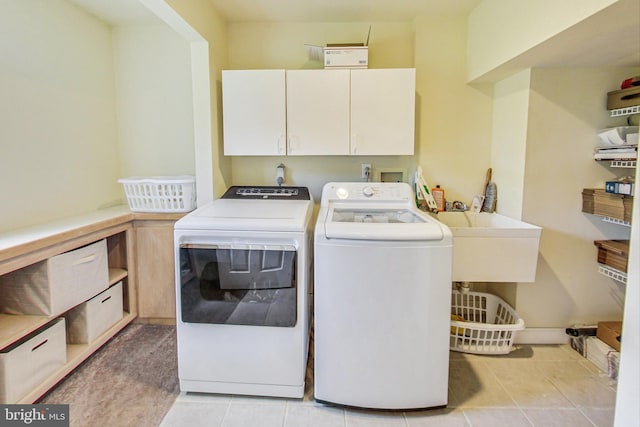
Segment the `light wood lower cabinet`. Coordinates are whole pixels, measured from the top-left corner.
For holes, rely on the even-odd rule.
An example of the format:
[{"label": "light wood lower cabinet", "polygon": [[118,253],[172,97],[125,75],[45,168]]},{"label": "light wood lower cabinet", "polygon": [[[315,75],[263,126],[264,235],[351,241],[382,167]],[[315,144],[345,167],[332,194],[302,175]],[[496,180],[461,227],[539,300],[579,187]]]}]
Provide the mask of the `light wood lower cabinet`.
[{"label": "light wood lower cabinet", "polygon": [[[137,307],[133,250],[134,244],[130,213],[117,210],[93,213],[56,222],[20,232],[0,234],[0,276],[4,275],[105,239],[107,248],[108,284],[112,285],[122,282],[123,311],[122,318],[89,343],[81,344],[66,343],[66,362],[60,366],[54,366],[49,375],[36,385],[28,385],[25,395],[22,389],[18,395],[0,403],[10,403],[29,404],[35,402],[52,387],[84,361],[124,327],[135,319]],[[47,325],[64,315],[59,310],[49,315],[28,315],[0,313],[0,349],[6,353],[16,345],[28,339]],[[3,374],[2,381],[8,381]]]},{"label": "light wood lower cabinet", "polygon": [[173,228],[176,221],[142,220],[135,220],[134,224],[136,247],[136,263],[138,286],[138,314],[139,318],[150,320],[175,319],[176,312],[175,293],[175,265]]},{"label": "light wood lower cabinet", "polygon": [[[162,214],[130,213],[128,209],[114,208],[46,224],[23,232],[0,233],[0,277],[56,256],[105,239],[108,260],[109,286],[122,281],[123,317],[89,344],[66,344],[66,363],[34,387],[29,387],[28,393],[14,401],[1,403],[33,403],[129,323],[138,317],[146,322],[175,323],[175,295],[173,229],[175,222],[185,214]],[[51,315],[21,315],[0,313],[0,350],[6,350],[65,313],[57,312]]]}]

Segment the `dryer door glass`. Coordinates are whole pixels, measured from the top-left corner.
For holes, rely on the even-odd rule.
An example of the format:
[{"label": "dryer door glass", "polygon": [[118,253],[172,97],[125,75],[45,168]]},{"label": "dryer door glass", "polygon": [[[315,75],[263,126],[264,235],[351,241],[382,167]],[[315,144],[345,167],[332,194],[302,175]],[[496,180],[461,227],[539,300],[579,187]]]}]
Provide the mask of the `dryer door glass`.
[{"label": "dryer door glass", "polygon": [[188,323],[206,323],[263,326],[294,327],[297,319],[296,252],[294,247],[285,246],[249,245],[229,247],[210,245],[196,245],[191,244],[180,246],[180,288],[182,321]]}]

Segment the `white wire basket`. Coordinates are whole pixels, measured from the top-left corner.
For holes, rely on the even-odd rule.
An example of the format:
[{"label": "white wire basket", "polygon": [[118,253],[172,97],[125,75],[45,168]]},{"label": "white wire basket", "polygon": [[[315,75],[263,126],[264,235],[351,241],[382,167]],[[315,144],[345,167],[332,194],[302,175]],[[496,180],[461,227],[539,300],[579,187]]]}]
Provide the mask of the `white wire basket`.
[{"label": "white wire basket", "polygon": [[130,211],[138,212],[177,213],[192,211],[195,207],[196,194],[195,191],[195,177],[191,176],[152,176],[150,177],[130,177],[117,180],[123,185]]},{"label": "white wire basket", "polygon": [[453,291],[452,295],[450,343],[450,349],[459,352],[478,354],[507,354],[511,351],[517,331],[524,329],[525,324],[512,307],[500,298],[491,294],[479,292],[470,292],[463,294],[457,291]]}]

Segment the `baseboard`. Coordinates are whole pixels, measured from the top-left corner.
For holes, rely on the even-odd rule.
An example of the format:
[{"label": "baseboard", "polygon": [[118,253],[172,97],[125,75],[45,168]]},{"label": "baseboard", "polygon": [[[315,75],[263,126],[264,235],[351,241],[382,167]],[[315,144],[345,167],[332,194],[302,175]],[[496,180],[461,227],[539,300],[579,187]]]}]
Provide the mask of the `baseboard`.
[{"label": "baseboard", "polygon": [[142,317],[137,317],[133,322],[133,323],[142,324],[148,324],[171,325],[176,325],[176,319],[174,318],[162,318],[148,317],[140,318]]},{"label": "baseboard", "polygon": [[564,328],[526,328],[523,330],[517,332],[514,341],[517,344],[569,344],[569,337],[566,333]]}]

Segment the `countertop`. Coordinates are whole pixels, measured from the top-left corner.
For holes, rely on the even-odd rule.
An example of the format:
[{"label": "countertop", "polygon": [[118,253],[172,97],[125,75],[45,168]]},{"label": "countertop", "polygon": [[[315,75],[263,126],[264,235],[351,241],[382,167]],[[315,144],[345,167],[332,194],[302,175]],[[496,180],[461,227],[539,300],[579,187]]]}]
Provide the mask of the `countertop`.
[{"label": "countertop", "polygon": [[186,213],[149,213],[131,212],[126,204],[52,221],[43,224],[0,233],[0,262],[20,255],[24,253],[42,248],[56,243],[60,241],[72,238],[98,230],[127,223],[136,220],[176,220],[182,217]]}]

